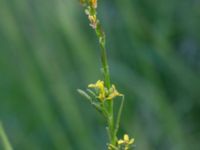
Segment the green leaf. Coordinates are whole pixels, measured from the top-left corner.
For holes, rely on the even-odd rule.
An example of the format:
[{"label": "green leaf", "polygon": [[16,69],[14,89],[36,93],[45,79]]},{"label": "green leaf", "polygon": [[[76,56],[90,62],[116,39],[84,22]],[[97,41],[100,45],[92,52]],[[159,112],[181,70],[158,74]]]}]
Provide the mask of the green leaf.
[{"label": "green leaf", "polygon": [[80,89],[77,89],[77,92],[81,95],[87,99],[92,103],[92,98],[84,91]]}]

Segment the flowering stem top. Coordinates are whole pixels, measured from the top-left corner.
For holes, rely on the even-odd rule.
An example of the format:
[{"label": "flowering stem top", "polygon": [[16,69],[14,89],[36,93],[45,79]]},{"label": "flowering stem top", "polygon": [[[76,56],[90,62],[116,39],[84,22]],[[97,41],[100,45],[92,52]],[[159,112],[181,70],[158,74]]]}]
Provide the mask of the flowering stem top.
[{"label": "flowering stem top", "polygon": [[[87,92],[85,92],[79,89],[78,92],[82,95],[86,97],[95,108],[103,114],[107,121],[108,127],[107,127],[109,139],[108,149],[111,150],[128,150],[130,145],[131,145],[133,140],[129,141],[129,139],[128,135],[124,135],[124,140],[118,140],[117,135],[118,130],[122,111],[124,102],[124,95],[118,92],[114,84],[111,84],[110,78],[109,67],[107,59],[107,54],[105,45],[106,43],[106,37],[99,20],[97,17],[97,8],[98,4],[97,1],[99,0],[80,0],[81,4],[84,6],[86,15],[87,15],[90,23],[90,25],[95,31],[97,37],[99,41],[99,43],[101,50],[101,60],[104,78],[104,81],[99,80],[95,83],[93,84],[89,84],[88,87]],[[122,97],[121,104],[118,111],[116,120],[115,121],[113,109],[114,106],[113,99],[117,97]]]},{"label": "flowering stem top", "polygon": [[85,12],[88,17],[88,18],[90,22],[90,26],[94,29],[99,40],[99,42],[101,49],[101,59],[103,70],[105,81],[105,86],[108,88],[110,88],[111,85],[110,80],[109,68],[107,59],[106,46],[105,48],[106,40],[105,33],[102,28],[99,19],[97,17],[97,9],[98,3],[97,5],[97,0],[81,0],[81,4],[85,7]]}]

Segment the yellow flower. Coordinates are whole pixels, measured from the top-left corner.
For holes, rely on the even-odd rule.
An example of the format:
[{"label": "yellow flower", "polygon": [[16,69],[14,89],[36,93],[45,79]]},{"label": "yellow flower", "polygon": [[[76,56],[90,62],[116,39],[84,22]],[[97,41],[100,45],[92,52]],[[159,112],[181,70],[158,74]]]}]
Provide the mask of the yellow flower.
[{"label": "yellow flower", "polygon": [[131,140],[127,134],[125,134],[123,138],[123,139],[118,140],[118,145],[125,144],[127,146],[128,146],[134,143],[134,139],[132,138]]},{"label": "yellow flower", "polygon": [[88,87],[91,88],[95,88],[99,90],[99,95],[97,96],[101,101],[105,100],[106,95],[105,97],[105,91],[104,82],[100,80],[99,80],[94,84],[89,84]]},{"label": "yellow flower", "polygon": [[99,88],[100,90],[104,90],[104,81],[99,80],[94,84],[89,84],[88,87],[91,88]]},{"label": "yellow flower", "polygon": [[116,89],[114,85],[112,85],[112,86],[109,90],[104,86],[104,82],[100,80],[99,80],[94,84],[89,84],[88,86],[89,88],[93,88],[98,89],[98,94],[97,98],[101,100],[102,101],[107,100],[111,100],[118,96],[122,96],[123,95],[119,93]]},{"label": "yellow flower", "polygon": [[112,85],[112,86],[109,91],[109,95],[108,95],[107,99],[110,100],[118,96],[123,96],[123,95],[119,93],[115,87],[115,85]]}]

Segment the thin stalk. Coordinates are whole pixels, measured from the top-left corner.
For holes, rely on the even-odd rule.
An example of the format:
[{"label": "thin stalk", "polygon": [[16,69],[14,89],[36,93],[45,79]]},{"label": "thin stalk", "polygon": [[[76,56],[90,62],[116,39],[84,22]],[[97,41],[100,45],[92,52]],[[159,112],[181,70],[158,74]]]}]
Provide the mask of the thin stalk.
[{"label": "thin stalk", "polygon": [[[134,138],[129,140],[129,138],[127,134],[124,135],[124,139],[119,141],[121,141],[122,142],[117,142],[118,138],[117,139],[117,134],[119,127],[120,120],[124,102],[124,96],[121,94],[116,90],[114,85],[111,86],[111,82],[110,78],[109,67],[108,63],[107,52],[105,44],[106,44],[106,39],[105,34],[98,19],[97,14],[97,1],[99,0],[80,0],[81,4],[82,3],[85,8],[85,12],[88,17],[90,24],[91,27],[95,30],[97,38],[99,39],[99,43],[101,51],[101,58],[102,70],[104,77],[104,82],[98,80],[96,84],[90,84],[89,87],[94,88],[99,90],[98,95],[93,94],[99,101],[100,99],[100,105],[103,101],[103,106],[102,104],[100,108],[106,118],[107,123],[108,127],[106,127],[108,134],[109,140],[108,149],[116,150],[120,148],[122,146],[127,150],[128,150],[130,145],[134,142]],[[122,96],[121,104],[118,111],[117,117],[117,119],[115,123],[114,112],[114,105],[113,98],[117,96]],[[104,102],[106,103],[104,106]]]},{"label": "thin stalk", "polygon": [[[99,42],[101,50],[101,61],[103,69],[104,79],[106,88],[109,89],[110,89],[111,85],[109,69],[108,61],[107,56],[107,52],[105,47],[105,43],[106,39],[105,38],[105,34],[102,29],[100,25],[100,23],[98,23],[97,27],[95,31],[96,31],[96,34],[99,39]],[[109,100],[111,101],[108,101],[108,111],[109,115],[107,119],[107,121],[109,129],[109,135],[110,133],[109,137],[111,137],[110,142],[111,144],[115,145],[116,141],[115,139],[114,126],[113,108],[113,100]]]},{"label": "thin stalk", "polygon": [[[105,34],[100,24],[100,22],[97,17],[97,0],[80,0],[81,3],[86,7],[85,11],[88,16],[88,18],[90,22],[90,26],[94,29],[99,40],[99,42],[101,50],[101,60],[103,72],[104,78],[105,86],[108,90],[111,88],[111,84],[109,71],[109,67],[107,57],[107,53],[105,45],[106,41]],[[106,108],[108,112],[107,120],[108,126],[108,131],[110,139],[110,144],[115,145],[116,145],[114,123],[113,104],[113,100],[109,100],[108,103],[108,107],[106,107]]]},{"label": "thin stalk", "polygon": [[109,67],[107,59],[107,55],[105,46],[104,45],[100,43],[101,49],[101,60],[103,68],[104,77],[105,81],[105,85],[107,89],[108,87],[108,90],[111,86],[110,79]]}]

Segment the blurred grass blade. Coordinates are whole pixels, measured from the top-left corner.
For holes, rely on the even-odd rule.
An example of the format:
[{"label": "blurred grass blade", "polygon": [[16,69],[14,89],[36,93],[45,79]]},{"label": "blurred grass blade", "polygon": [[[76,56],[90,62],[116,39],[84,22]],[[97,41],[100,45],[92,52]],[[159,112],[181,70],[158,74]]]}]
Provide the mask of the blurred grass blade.
[{"label": "blurred grass blade", "polygon": [[3,126],[1,122],[0,123],[0,142],[2,143],[4,150],[13,150],[13,149],[11,145],[5,132],[3,128]]},{"label": "blurred grass blade", "polygon": [[116,136],[119,129],[121,117],[124,104],[124,95],[123,95],[121,100],[121,104],[120,104],[117,116],[116,124],[115,131],[115,136]]}]

